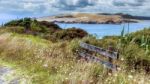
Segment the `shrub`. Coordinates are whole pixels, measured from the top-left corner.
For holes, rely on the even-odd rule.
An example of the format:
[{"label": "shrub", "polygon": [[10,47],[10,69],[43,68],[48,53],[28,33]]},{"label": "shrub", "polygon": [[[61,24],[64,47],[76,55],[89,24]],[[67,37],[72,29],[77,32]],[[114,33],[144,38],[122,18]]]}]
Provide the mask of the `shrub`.
[{"label": "shrub", "polygon": [[81,29],[73,28],[68,28],[70,29],[66,29],[58,31],[54,34],[55,37],[59,39],[66,40],[71,40],[75,38],[82,38],[88,35],[89,34],[85,31]]},{"label": "shrub", "polygon": [[39,25],[45,26],[45,27],[56,30],[60,30],[61,28],[57,25],[51,22],[44,21],[40,21],[42,22],[39,22]]},{"label": "shrub", "polygon": [[19,25],[20,22],[16,20],[13,20],[5,24],[3,25],[5,26],[19,26],[20,24]]},{"label": "shrub", "polygon": [[[39,36],[43,38],[45,38],[54,42],[58,41],[59,40],[71,40],[75,38],[82,38],[88,35],[89,34],[85,31],[81,29],[72,28],[68,29],[63,29],[63,30],[57,25],[51,22],[43,21],[38,21],[34,19],[28,18],[23,18],[25,19],[15,20],[11,21],[5,24],[5,28],[6,27],[11,31],[13,32],[20,33],[29,34]],[[19,27],[19,29],[17,29],[18,27],[16,26],[20,26],[21,28],[22,29],[21,31]],[[11,28],[9,29],[9,27],[13,27]],[[13,28],[15,29],[12,29]]]},{"label": "shrub", "polygon": [[30,29],[31,24],[32,20],[31,18],[26,18],[18,20],[13,20],[3,25],[6,26],[21,26],[25,28],[26,29]]},{"label": "shrub", "polygon": [[120,53],[121,54],[124,59],[125,57],[125,61],[128,67],[129,68],[131,68],[129,69],[133,68],[139,71],[140,69],[144,69],[146,72],[150,72],[150,56],[149,58],[150,54],[149,52],[150,50],[150,46],[149,48],[150,42],[150,29],[146,29],[139,31],[126,35],[122,37],[121,38],[118,44],[122,43],[121,44],[123,45],[119,47]]},{"label": "shrub", "polygon": [[[145,28],[144,30],[138,31],[134,33],[131,33],[130,35],[133,39],[134,37],[134,42],[140,45],[141,43],[142,45],[142,41],[148,39],[150,39],[150,28]],[[148,41],[148,44],[150,44],[150,40],[146,40]]]},{"label": "shrub", "polygon": [[19,26],[15,27],[10,27],[6,28],[7,31],[15,33],[24,33],[25,29],[22,27]]},{"label": "shrub", "polygon": [[20,26],[25,28],[25,30],[30,31],[34,33],[36,32],[43,33],[51,32],[52,33],[56,31],[61,29],[59,26],[53,23],[44,21],[40,22],[35,19],[29,18],[22,18],[24,19],[17,20],[13,20],[5,24],[6,27],[10,27],[14,26],[12,27],[16,26]]},{"label": "shrub", "polygon": [[31,31],[33,31],[37,32],[41,31],[41,29],[38,23],[36,23],[38,22],[34,20],[31,24]]}]

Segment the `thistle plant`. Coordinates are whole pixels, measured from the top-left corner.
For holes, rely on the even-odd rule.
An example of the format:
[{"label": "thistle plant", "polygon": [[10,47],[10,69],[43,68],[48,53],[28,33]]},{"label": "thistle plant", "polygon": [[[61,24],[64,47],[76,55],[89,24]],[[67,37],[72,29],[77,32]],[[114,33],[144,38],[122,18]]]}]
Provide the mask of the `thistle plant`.
[{"label": "thistle plant", "polygon": [[149,54],[150,53],[149,44],[150,46],[150,42],[148,38],[149,37],[145,37],[144,34],[141,39],[141,45],[140,43],[141,47],[142,47],[146,50],[146,54]]},{"label": "thistle plant", "polygon": [[147,55],[150,54],[150,52],[149,45],[146,45],[146,53]]},{"label": "thistle plant", "polygon": [[121,37],[124,37],[125,31],[125,26],[123,26],[123,28],[121,32]]},{"label": "thistle plant", "polygon": [[145,46],[145,36],[143,35],[141,39],[141,47]]},{"label": "thistle plant", "polygon": [[129,33],[129,31],[126,35],[125,32],[125,26],[123,26],[123,28],[121,32],[121,35],[119,40],[119,44],[117,44],[121,47],[122,47],[130,42],[131,37]]}]

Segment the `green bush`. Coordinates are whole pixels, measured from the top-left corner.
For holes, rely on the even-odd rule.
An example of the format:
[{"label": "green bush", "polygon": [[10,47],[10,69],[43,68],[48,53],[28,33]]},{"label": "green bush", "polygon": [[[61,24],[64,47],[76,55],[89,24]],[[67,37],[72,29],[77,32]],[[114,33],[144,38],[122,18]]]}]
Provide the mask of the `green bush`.
[{"label": "green bush", "polygon": [[55,24],[50,22],[42,21],[40,22],[34,19],[30,18],[22,18],[24,19],[14,20],[13,20],[9,22],[4,25],[5,27],[9,27],[20,26],[25,28],[25,30],[30,31],[34,33],[34,32],[45,33],[49,32],[54,33],[56,31],[62,29],[57,25]]},{"label": "green bush", "polygon": [[133,68],[137,70],[143,69],[148,72],[150,72],[150,66],[149,68],[150,64],[150,46],[149,48],[150,44],[150,28],[149,28],[142,30],[126,35],[122,37],[120,37],[120,40],[118,44],[122,44],[121,45],[119,48],[120,53],[123,58],[125,58],[125,61],[127,65],[129,68]]},{"label": "green bush", "polygon": [[24,33],[25,31],[24,27],[16,26],[18,27],[12,27],[6,28],[6,30],[14,33]]},{"label": "green bush", "polygon": [[[29,34],[39,36],[41,37],[52,41],[55,42],[59,40],[71,40],[75,38],[82,38],[88,35],[89,34],[85,31],[81,29],[74,28],[66,29],[61,29],[58,25],[51,22],[43,21],[38,21],[34,19],[30,18],[22,18],[24,19],[9,21],[11,22],[6,23],[5,26],[6,27],[11,31],[9,32],[14,32],[18,33]],[[22,31],[21,32],[20,28],[18,29],[17,29],[18,27],[16,26],[20,26],[21,27]],[[13,28],[15,29],[12,29]]]},{"label": "green bush", "polygon": [[140,45],[141,43],[142,45],[142,41],[145,40],[146,42],[146,38],[148,42],[146,43],[150,44],[150,39],[149,41],[150,37],[150,28],[145,28],[144,30],[138,31],[134,33],[131,33],[130,35],[133,39],[134,37],[134,42]]},{"label": "green bush", "polygon": [[41,29],[37,22],[35,21],[34,20],[31,24],[31,31],[33,31],[37,32],[41,31]]},{"label": "green bush", "polygon": [[59,39],[66,40],[71,40],[75,38],[82,38],[88,35],[89,34],[85,31],[81,29],[75,28],[68,28],[70,29],[66,29],[58,31],[54,34],[55,37]]},{"label": "green bush", "polygon": [[57,25],[51,22],[43,21],[41,21],[40,23],[39,21],[39,25],[45,26],[46,28],[56,30],[60,30],[61,28]]}]

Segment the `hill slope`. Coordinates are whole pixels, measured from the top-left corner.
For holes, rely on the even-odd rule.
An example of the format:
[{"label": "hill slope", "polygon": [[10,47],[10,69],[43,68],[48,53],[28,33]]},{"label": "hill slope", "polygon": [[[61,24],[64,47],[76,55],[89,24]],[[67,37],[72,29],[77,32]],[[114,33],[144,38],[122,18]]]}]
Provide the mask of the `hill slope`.
[{"label": "hill slope", "polygon": [[[39,35],[28,34],[24,33],[19,33],[15,31],[10,31],[10,27],[7,24],[7,26],[0,28],[0,60],[2,60],[10,64],[16,65],[13,67],[18,67],[22,69],[31,83],[32,84],[73,84],[71,83],[78,84],[110,84],[108,83],[115,84],[149,84],[150,80],[150,74],[149,76],[150,70],[150,29],[145,29],[125,36],[122,30],[122,35],[117,37],[106,37],[102,39],[96,39],[96,37],[91,36],[87,36],[82,38],[71,38],[73,39],[71,40],[67,40],[65,39],[54,42],[50,41],[52,40],[47,40],[43,37]],[[89,62],[80,58],[77,52],[83,49],[79,46],[80,42],[84,42],[100,47],[107,49],[109,44],[111,44],[115,49],[119,51],[120,56],[118,60],[115,64],[119,65],[118,71],[112,74],[106,75],[107,70],[100,64],[92,62]],[[68,34],[62,35],[62,37],[66,36],[68,38],[69,34],[72,37],[72,33],[75,31],[69,30],[70,31]],[[11,29],[19,29],[18,24],[17,26],[11,27]],[[100,57],[100,54],[95,56]],[[47,33],[43,33],[44,36]],[[41,28],[41,25],[38,26]],[[23,23],[27,23],[25,22],[23,21]],[[67,32],[69,31],[65,31],[63,32]],[[75,33],[76,36],[76,33],[78,30]],[[62,32],[59,33],[62,34]]]},{"label": "hill slope", "polygon": [[[74,13],[72,14],[65,14],[47,17],[43,17],[36,19],[39,21],[46,21],[53,22],[68,23],[81,23],[96,24],[117,24],[125,22],[137,22],[139,21],[134,18],[124,17],[126,15],[114,14],[98,14],[82,13]],[[126,16],[128,16],[127,14]]]},{"label": "hill slope", "polygon": [[[106,69],[100,64],[89,62],[83,60],[77,59],[77,56],[74,51],[80,48],[79,45],[80,42],[88,42],[91,44],[98,46],[104,47],[106,48],[109,43],[113,43],[114,47],[120,44],[120,41],[118,44],[117,39],[118,38],[107,38],[100,40],[98,40],[92,37],[87,37],[83,39],[75,39],[71,41],[63,41],[55,43],[53,43],[50,41],[39,38],[31,35],[27,35],[8,33],[4,33],[0,34],[1,42],[0,46],[1,54],[0,52],[1,57],[0,59],[5,61],[11,64],[15,64],[17,66],[28,72],[25,72],[28,76],[32,83],[30,84],[69,84],[73,83],[78,84],[83,84],[87,83],[96,84],[102,84],[100,83],[107,84],[109,83],[114,84],[118,84],[122,83],[127,84],[139,84],[137,83],[145,84],[149,84],[150,76],[149,74],[144,74],[146,73],[143,69],[150,65],[149,61],[150,62],[149,54],[145,55],[145,49],[141,47],[134,42],[133,41],[129,42],[126,45],[126,40],[124,39],[122,43],[121,41],[122,46],[120,46],[120,62],[118,63],[121,69],[117,72],[113,74],[109,75],[106,75]],[[148,33],[149,30],[145,30],[141,32],[137,32],[136,34],[141,33],[145,31]],[[135,65],[138,65],[138,69],[135,68]],[[133,38],[137,37],[133,35]],[[137,42],[139,41],[137,40],[133,40]],[[145,65],[142,64],[147,64]]]}]

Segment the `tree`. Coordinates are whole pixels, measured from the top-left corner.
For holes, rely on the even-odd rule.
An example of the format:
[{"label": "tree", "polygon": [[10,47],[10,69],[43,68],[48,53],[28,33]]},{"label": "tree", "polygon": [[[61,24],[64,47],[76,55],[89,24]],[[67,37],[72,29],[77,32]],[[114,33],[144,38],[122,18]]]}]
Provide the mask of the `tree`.
[{"label": "tree", "polygon": [[23,21],[23,25],[25,28],[27,30],[31,29],[31,22],[32,22],[31,18],[24,18]]}]

